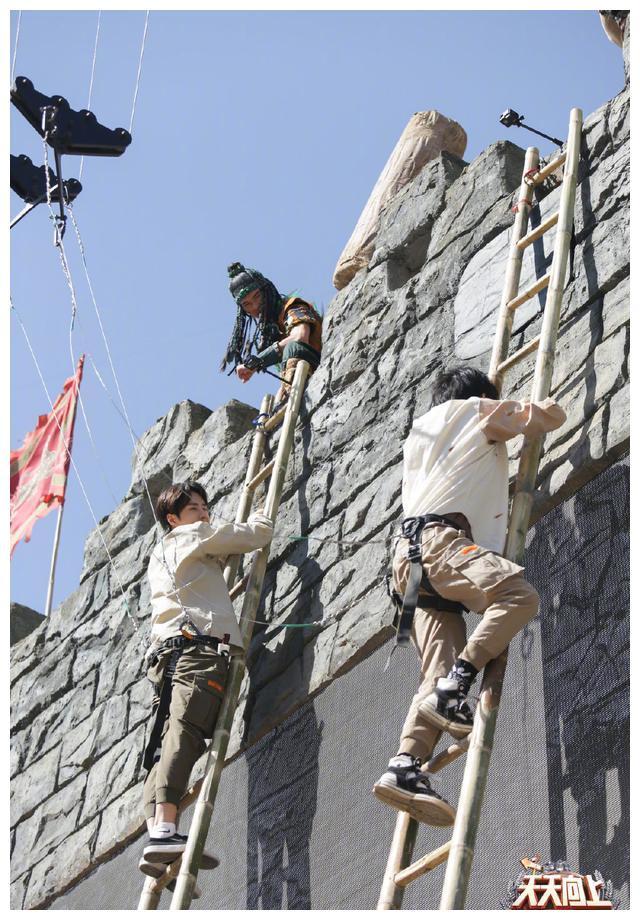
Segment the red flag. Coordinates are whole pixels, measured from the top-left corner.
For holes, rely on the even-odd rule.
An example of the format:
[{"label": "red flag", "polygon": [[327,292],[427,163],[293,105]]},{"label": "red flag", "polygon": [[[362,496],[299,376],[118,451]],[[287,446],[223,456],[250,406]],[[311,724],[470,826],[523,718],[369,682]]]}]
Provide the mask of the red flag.
[{"label": "red flag", "polygon": [[75,375],[65,381],[62,392],[55,402],[51,414],[39,416],[36,428],[26,436],[22,448],[11,452],[10,461],[10,542],[12,555],[16,545],[22,538],[28,543],[36,520],[45,516],[51,509],[64,503],[78,393],[82,375],[84,354],[79,359]]}]

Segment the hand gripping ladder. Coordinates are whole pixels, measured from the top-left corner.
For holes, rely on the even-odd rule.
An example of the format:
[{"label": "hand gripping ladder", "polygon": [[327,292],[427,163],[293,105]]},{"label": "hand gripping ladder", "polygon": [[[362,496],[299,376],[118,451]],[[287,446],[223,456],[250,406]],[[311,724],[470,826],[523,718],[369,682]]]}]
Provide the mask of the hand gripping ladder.
[{"label": "hand gripping ladder", "polygon": [[[181,858],[170,864],[160,879],[147,878],[138,905],[138,910],[157,909],[162,890],[177,878],[170,910],[188,909],[192,900],[197,876],[209,828],[245,669],[243,658],[233,658],[230,665],[225,692],[212,741],[208,751],[203,779],[188,791],[180,805],[180,811],[197,799],[186,848]],[[236,523],[245,522],[249,515],[255,491],[260,484],[270,477],[264,512],[274,523],[278,511],[303,393],[310,366],[306,361],[300,361],[297,366],[287,404],[256,429],[243,491],[236,515]],[[244,591],[244,599],[239,623],[245,650],[248,649],[259,604],[270,550],[270,544],[255,553],[248,577],[236,583],[240,557],[231,557],[223,574],[233,600]],[[283,421],[275,459],[261,468],[267,437]],[[261,417],[270,415],[274,396],[268,395],[262,400]]]},{"label": "hand gripping ladder", "polygon": [[[582,111],[576,108],[570,113],[569,134],[564,152],[541,170],[537,147],[527,149],[512,235],[507,268],[490,367],[489,376],[500,391],[504,374],[537,348],[537,355],[531,398],[534,402],[544,400],[550,393],[561,306],[572,232],[582,125]],[[400,909],[405,886],[442,863],[447,863],[439,910],[452,910],[464,908],[495,731],[496,721],[507,658],[507,649],[486,667],[472,732],[468,739],[451,745],[431,760],[424,769],[430,773],[437,772],[468,751],[452,839],[410,866],[419,824],[402,811],[398,817],[377,909],[382,910]],[[505,554],[510,560],[520,563],[523,557],[542,445],[540,437],[523,441],[510,515]],[[544,289],[548,290],[540,334],[509,357],[508,352],[515,309]],[[551,271],[520,294],[519,289],[523,251],[557,223]],[[533,230],[526,232],[534,188],[564,164],[559,210]]]}]

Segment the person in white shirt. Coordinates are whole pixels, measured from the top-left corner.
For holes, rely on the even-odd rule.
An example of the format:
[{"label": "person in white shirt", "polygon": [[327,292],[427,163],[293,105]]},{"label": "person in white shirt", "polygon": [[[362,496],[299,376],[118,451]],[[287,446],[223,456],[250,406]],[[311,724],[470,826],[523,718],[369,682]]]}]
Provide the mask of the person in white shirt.
[{"label": "person in white shirt", "polygon": [[[394,589],[404,600],[398,635],[409,632],[421,659],[421,683],[403,727],[399,749],[373,791],[379,799],[425,823],[443,827],[454,823],[456,810],[435,791],[420,767],[432,754],[443,730],[460,740],[472,731],[473,713],[465,699],[478,672],[506,649],[512,639],[538,612],[539,595],[523,576],[523,568],[503,557],[508,519],[508,459],[506,441],[519,435],[536,436],[561,426],[567,415],[551,398],[540,403],[503,400],[487,376],[473,367],[460,366],[441,373],[434,383],[431,410],[415,420],[404,447],[403,484],[403,538],[398,542],[393,563]],[[480,614],[482,618],[467,640],[463,609]]]},{"label": "person in white shirt", "polygon": [[[184,851],[187,839],[176,830],[177,808],[187,788],[191,769],[206,748],[205,739],[212,737],[225,686],[230,656],[244,654],[243,642],[223,574],[226,557],[255,550],[269,544],[274,531],[271,519],[255,512],[246,523],[210,524],[206,491],[199,483],[187,481],[170,486],[160,494],[156,507],[158,520],[167,532],[153,550],[147,572],[151,590],[151,644],[146,656],[149,662],[148,677],[155,686],[154,722],[143,760],[148,773],[142,792],[149,836],[139,866],[144,873],[157,877],[164,871],[163,863],[172,862]],[[213,868],[219,861],[206,853],[201,868]]]}]

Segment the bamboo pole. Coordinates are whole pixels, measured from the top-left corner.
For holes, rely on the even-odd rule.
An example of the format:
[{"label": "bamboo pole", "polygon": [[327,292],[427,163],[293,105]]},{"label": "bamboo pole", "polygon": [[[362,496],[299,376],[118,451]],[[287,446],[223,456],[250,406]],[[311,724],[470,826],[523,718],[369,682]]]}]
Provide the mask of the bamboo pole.
[{"label": "bamboo pole", "polygon": [[526,179],[527,183],[534,187],[540,184],[549,176],[561,167],[565,163],[567,156],[566,152],[562,152],[558,157],[551,161],[541,170]]},{"label": "bamboo pole", "polygon": [[539,347],[540,340],[540,336],[536,336],[527,343],[520,349],[500,364],[498,366],[498,372],[502,374],[509,369],[517,364]]},{"label": "bamboo pole", "polygon": [[396,875],[410,864],[414,849],[418,830],[418,822],[406,812],[399,812],[397,818],[393,837],[377,907],[377,911],[388,910],[397,910],[401,909],[404,892],[404,888],[396,883]]},{"label": "bamboo pole", "polygon": [[232,601],[242,594],[246,587],[248,583],[248,576],[246,576],[236,583],[229,593],[230,598]]},{"label": "bamboo pole", "polygon": [[[54,537],[50,570],[44,615],[48,617],[51,613],[57,561],[61,532],[62,521],[66,491],[66,481],[65,481]],[[71,460],[71,453],[73,446],[73,438],[78,402],[80,398],[79,391],[82,379],[85,355],[83,353],[79,358],[76,370],[78,377],[78,391],[75,399],[70,424],[68,441],[64,443],[68,454],[69,463]]]},{"label": "bamboo pole", "polygon": [[534,284],[510,301],[507,306],[509,311],[513,312],[517,308],[540,292],[549,285],[550,279],[550,275],[546,274],[535,282]]},{"label": "bamboo pole", "polygon": [[262,425],[264,431],[269,432],[278,426],[284,417],[286,412],[286,405],[280,409],[270,418]]},{"label": "bamboo pole", "polygon": [[403,888],[407,887],[411,882],[422,876],[447,860],[450,848],[452,842],[448,841],[433,851],[406,868],[398,872],[395,877],[395,884]]},{"label": "bamboo pole", "polygon": [[46,600],[44,614],[46,617],[50,616],[52,607],[55,578],[55,573],[61,533],[62,520],[64,508],[64,502],[59,507],[54,537],[50,570]]},{"label": "bamboo pole", "polygon": [[[464,909],[484,793],[487,778],[508,651],[506,650],[487,666],[476,711],[451,844],[439,910]],[[573,221],[582,124],[581,109],[572,109],[570,118],[566,163],[559,210],[560,214],[551,272],[551,279],[544,315],[531,398],[538,401],[548,397],[551,387],[556,343]],[[523,556],[542,442],[542,437],[525,441],[521,455],[507,537],[505,555],[513,561],[520,562]],[[501,353],[496,347],[498,355],[497,367]]]},{"label": "bamboo pole", "polygon": [[430,759],[423,771],[429,773],[434,773],[438,772],[453,762],[468,751],[469,747],[469,739],[466,738],[458,742],[452,744],[446,749]]},{"label": "bamboo pole", "polygon": [[253,491],[266,479],[270,476],[273,468],[273,461],[265,465],[251,480],[246,486],[247,489]]},{"label": "bamboo pole", "polygon": [[159,904],[162,891],[155,886],[155,881],[152,877],[147,877],[144,882],[143,891],[138,906],[137,910],[156,910]]},{"label": "bamboo pole", "polygon": [[543,221],[534,229],[520,239],[517,244],[518,249],[523,250],[540,238],[558,222],[559,214],[557,211]]},{"label": "bamboo pole", "polygon": [[490,365],[489,376],[493,379],[499,376],[498,365],[507,357],[513,320],[513,314],[507,305],[516,297],[519,288],[523,255],[517,244],[526,232],[533,193],[533,188],[524,180],[527,172],[538,167],[539,161],[539,152],[537,148],[531,147],[526,151],[523,176],[518,196],[517,212],[512,229],[509,254],[505,279],[497,321],[497,328]]},{"label": "bamboo pole", "polygon": [[[244,523],[248,518],[254,498],[254,489],[249,486],[260,470],[267,441],[267,435],[262,427],[257,426],[252,443],[252,449],[245,477],[245,481],[235,518],[235,523]],[[241,557],[237,555],[229,558],[225,567],[224,576],[227,587],[231,588],[235,583]],[[262,401],[259,414],[269,414],[272,408],[274,398],[273,394],[267,394]]]},{"label": "bamboo pole", "polygon": [[[227,750],[245,667],[243,658],[234,658],[231,663],[225,693],[207,758],[204,777],[197,802],[170,909],[175,910],[188,909],[192,899],[198,870],[207,836]],[[282,432],[279,442],[263,513],[274,522],[278,511],[305,383],[310,367],[307,361],[301,361],[297,366],[286,408]],[[245,650],[248,649],[253,629],[253,621],[259,605],[270,549],[269,545],[255,552],[239,622]]]}]

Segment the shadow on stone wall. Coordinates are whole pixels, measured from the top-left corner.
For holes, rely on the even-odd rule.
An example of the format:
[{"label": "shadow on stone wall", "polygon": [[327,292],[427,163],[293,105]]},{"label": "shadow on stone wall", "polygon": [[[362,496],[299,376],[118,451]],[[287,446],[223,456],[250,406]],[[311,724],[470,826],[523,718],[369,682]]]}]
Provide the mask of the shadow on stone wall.
[{"label": "shadow on stone wall", "polygon": [[[310,549],[308,539],[296,541],[295,550],[286,557],[287,565],[298,569],[297,597],[291,606],[285,621],[274,625],[256,624],[248,656],[249,680],[247,699],[243,713],[244,726],[243,741],[250,743],[256,735],[252,728],[252,720],[259,702],[258,723],[265,721],[265,709],[273,708],[264,687],[275,676],[287,673],[286,686],[279,686],[283,681],[276,681],[275,697],[284,692],[292,704],[308,696],[311,669],[305,666],[305,648],[320,629],[324,614],[324,607],[319,597],[324,572]],[[297,491],[300,533],[305,536],[311,528],[311,516],[306,495],[306,485],[311,472],[311,464],[308,457],[311,432],[309,425],[302,429],[302,458],[300,478],[301,486]],[[276,606],[275,592],[279,583],[274,579],[259,608],[258,620],[269,620]],[[273,651],[264,644],[266,635],[271,643],[280,636],[281,640]]]},{"label": "shadow on stone wall", "polygon": [[317,805],[318,777],[318,761],[323,725],[317,721],[314,705],[310,703],[297,713],[284,729],[278,728],[247,752],[248,780],[247,893],[246,909],[278,910],[311,909],[310,865],[309,848],[313,822]]},{"label": "shadow on stone wall", "polygon": [[[317,802],[318,760],[323,725],[317,723],[313,702],[302,708],[285,731],[279,728],[247,752],[248,782],[247,893],[247,909],[311,909],[309,844]],[[313,556],[308,554],[308,541],[300,541],[300,593],[287,620],[287,624],[300,624],[322,618],[322,607],[317,596],[321,582],[322,571]],[[285,649],[278,649],[284,661],[303,660],[304,645],[309,641],[305,628],[287,629],[281,624]],[[306,534],[310,528],[310,514],[304,486],[297,491],[301,534]],[[302,467],[300,481],[305,484],[311,471],[308,455],[310,430],[308,426],[302,430]],[[298,686],[290,688],[292,699],[308,694],[308,673],[302,668],[298,676]],[[250,721],[257,690],[250,686],[245,716],[245,735],[250,737]],[[258,658],[272,653],[262,646]]]},{"label": "shadow on stone wall", "polygon": [[628,517],[629,467],[623,462],[601,474],[567,503],[551,513],[555,520],[534,535],[527,558],[541,560],[546,574],[536,580],[541,595],[543,664],[547,741],[551,860],[578,858],[580,872],[601,871],[605,879],[611,879],[618,895],[629,881],[629,739],[630,723],[629,676],[629,525]]}]

